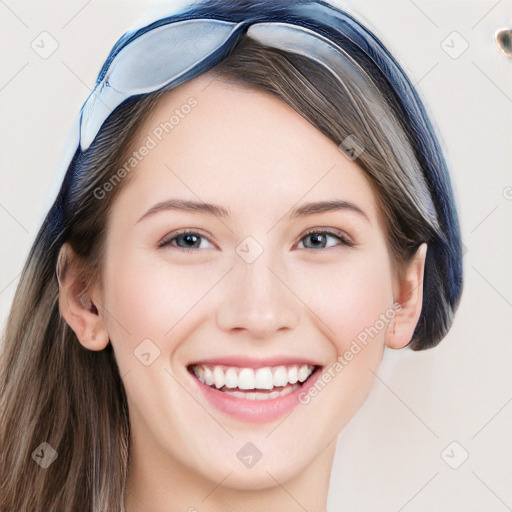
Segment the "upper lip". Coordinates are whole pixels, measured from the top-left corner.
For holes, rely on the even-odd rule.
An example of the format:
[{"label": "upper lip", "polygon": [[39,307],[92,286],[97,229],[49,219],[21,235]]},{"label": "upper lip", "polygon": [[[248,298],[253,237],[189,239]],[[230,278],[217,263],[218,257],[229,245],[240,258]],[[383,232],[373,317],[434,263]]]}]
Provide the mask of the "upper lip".
[{"label": "upper lip", "polygon": [[240,368],[264,368],[268,366],[275,366],[296,364],[301,365],[305,364],[313,366],[323,366],[311,359],[303,358],[295,356],[276,356],[257,359],[241,355],[240,356],[233,355],[229,356],[215,357],[200,360],[187,364],[188,367],[197,365],[216,366],[230,366]]},{"label": "upper lip", "polygon": [[286,365],[300,365],[323,366],[317,362],[310,359],[293,356],[277,356],[258,359],[240,355],[241,356],[231,355],[232,356],[213,357],[192,362],[187,365],[189,367],[197,365],[220,366],[224,366],[246,368],[259,368]]}]

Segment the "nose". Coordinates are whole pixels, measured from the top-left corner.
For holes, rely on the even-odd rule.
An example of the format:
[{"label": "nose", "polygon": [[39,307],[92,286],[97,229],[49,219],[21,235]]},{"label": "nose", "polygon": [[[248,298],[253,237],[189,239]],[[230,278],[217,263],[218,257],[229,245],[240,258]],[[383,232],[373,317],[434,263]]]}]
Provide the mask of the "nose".
[{"label": "nose", "polygon": [[217,311],[217,326],[225,332],[239,330],[247,331],[252,338],[263,339],[273,337],[277,332],[295,328],[299,322],[300,302],[293,292],[293,286],[282,272],[278,271],[269,259],[264,257],[265,252],[252,263],[247,263],[241,259],[235,262],[235,267],[227,277],[227,284],[222,287],[220,305]]}]

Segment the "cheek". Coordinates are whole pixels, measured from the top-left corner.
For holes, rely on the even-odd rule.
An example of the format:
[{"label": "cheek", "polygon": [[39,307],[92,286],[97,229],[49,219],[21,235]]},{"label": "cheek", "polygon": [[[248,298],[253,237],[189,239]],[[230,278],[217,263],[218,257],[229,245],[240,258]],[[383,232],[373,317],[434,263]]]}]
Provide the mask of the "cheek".
[{"label": "cheek", "polygon": [[[335,269],[332,266],[324,276],[316,274],[323,284],[312,288],[306,302],[312,305],[316,316],[320,319],[316,323],[328,339],[333,349],[329,361],[315,385],[301,397],[308,417],[313,429],[322,433],[321,439],[333,439],[349,423],[366,399],[372,388],[383,355],[385,336],[393,311],[392,276],[388,259],[383,252],[383,258],[369,257],[359,254],[353,258],[349,264],[341,265]],[[304,295],[308,286],[303,286]]]},{"label": "cheek", "polygon": [[380,320],[382,315],[389,311],[393,303],[392,278],[391,266],[387,251],[383,249],[377,249],[372,252],[354,251],[339,259],[339,262],[326,265],[314,265],[308,264],[294,270],[295,274],[300,276],[298,291],[297,295],[304,299],[304,303],[316,314],[318,326],[335,347],[338,354],[344,352],[355,338],[376,324],[379,332],[374,338],[382,339],[385,329]]},{"label": "cheek", "polygon": [[106,262],[103,282],[105,307],[108,311],[106,320],[112,343],[121,357],[126,353],[126,360],[142,341],[149,339],[158,347],[162,354],[172,351],[172,340],[176,338],[169,333],[185,319],[194,306],[207,291],[210,280],[205,281],[189,269],[185,272],[178,267],[154,258],[149,258],[141,251],[131,248],[122,255],[115,252],[111,252],[111,258]]}]

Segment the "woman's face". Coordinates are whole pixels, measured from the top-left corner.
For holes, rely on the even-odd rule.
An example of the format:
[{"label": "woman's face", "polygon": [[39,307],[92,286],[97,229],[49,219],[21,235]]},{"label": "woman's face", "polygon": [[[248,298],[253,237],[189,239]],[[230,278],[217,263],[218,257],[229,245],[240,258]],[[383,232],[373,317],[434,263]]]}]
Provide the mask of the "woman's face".
[{"label": "woman's face", "polygon": [[[192,478],[205,478],[232,488],[261,489],[286,481],[310,467],[332,459],[336,438],[364,401],[372,385],[392,321],[396,284],[382,219],[377,209],[376,197],[365,174],[336,145],[284,103],[269,94],[230,85],[203,75],[168,94],[147,122],[136,145],[128,180],[111,210],[102,280],[95,296],[114,350],[128,398],[132,440],[131,465],[163,472],[189,472]],[[336,210],[306,205],[340,202]],[[216,205],[184,208],[191,203]]]}]

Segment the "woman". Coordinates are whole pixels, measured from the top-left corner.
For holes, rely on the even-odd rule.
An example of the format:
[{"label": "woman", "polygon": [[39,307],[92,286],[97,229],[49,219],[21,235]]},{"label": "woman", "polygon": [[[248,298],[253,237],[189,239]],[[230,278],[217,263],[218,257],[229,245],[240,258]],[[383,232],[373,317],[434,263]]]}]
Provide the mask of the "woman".
[{"label": "woman", "polygon": [[421,350],[435,346],[447,333],[460,298],[462,284],[460,232],[447,169],[437,139],[414,88],[381,43],[353,18],[321,1],[224,3],[210,0],[126,34],[115,44],[78,119],[74,152],[60,190],[37,237],[22,275],[6,328],[1,373],[2,416],[1,511],[58,511],[269,510],[325,510],[330,472],[338,435],[353,417],[369,393],[385,347]]}]

